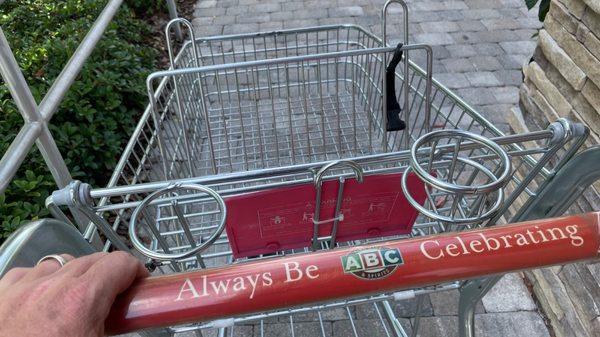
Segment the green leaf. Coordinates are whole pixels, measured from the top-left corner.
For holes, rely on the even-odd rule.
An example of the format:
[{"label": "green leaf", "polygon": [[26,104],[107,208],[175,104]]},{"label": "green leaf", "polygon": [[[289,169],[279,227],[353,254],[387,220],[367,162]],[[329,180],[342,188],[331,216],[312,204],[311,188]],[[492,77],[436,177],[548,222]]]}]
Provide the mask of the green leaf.
[{"label": "green leaf", "polygon": [[525,3],[528,9],[531,10],[534,6],[535,8],[535,6],[539,0],[525,0]]},{"label": "green leaf", "polygon": [[[129,0],[122,7],[86,63],[77,79],[64,98],[50,125],[55,140],[73,177],[94,185],[105,185],[121,153],[147,103],[144,80],[156,65],[156,52],[148,42],[154,33],[151,26],[137,17],[138,13],[151,14],[153,8],[164,6],[163,1]],[[3,2],[1,6],[0,23],[35,98],[39,101],[46,93],[95,19],[105,6],[106,0],[21,0]],[[23,222],[48,215],[43,201],[55,189],[56,185],[39,152],[34,149],[30,153],[7,190],[0,197],[0,242]],[[2,115],[0,126],[0,152],[5,152],[22,125],[22,119],[5,84],[0,79],[0,111]]]},{"label": "green leaf", "polygon": [[551,0],[541,0],[539,9],[538,14],[538,18],[540,22],[544,22],[546,16],[549,10]]}]

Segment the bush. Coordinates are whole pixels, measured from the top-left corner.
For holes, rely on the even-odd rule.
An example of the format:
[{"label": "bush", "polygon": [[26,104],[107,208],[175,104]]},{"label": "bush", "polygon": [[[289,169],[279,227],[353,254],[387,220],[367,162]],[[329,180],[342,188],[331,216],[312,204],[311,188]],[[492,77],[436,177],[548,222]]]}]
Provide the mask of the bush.
[{"label": "bush", "polygon": [[[118,159],[121,150],[126,143],[139,115],[146,105],[145,78],[154,67],[156,58],[154,49],[144,44],[151,32],[151,27],[137,17],[137,13],[146,13],[147,9],[141,0],[134,0],[131,7],[123,5],[69,91],[50,123],[50,129],[73,177],[98,186],[106,184]],[[37,102],[41,100],[83,38],[106,3],[106,0],[61,0],[55,1],[37,0],[5,1],[0,7],[0,23]],[[45,216],[44,200],[56,187],[38,150],[34,148],[4,195],[0,195],[0,241],[11,233],[22,222]],[[2,114],[0,125],[0,151],[4,153],[19,130],[23,122],[4,83],[0,87],[0,110]]]}]

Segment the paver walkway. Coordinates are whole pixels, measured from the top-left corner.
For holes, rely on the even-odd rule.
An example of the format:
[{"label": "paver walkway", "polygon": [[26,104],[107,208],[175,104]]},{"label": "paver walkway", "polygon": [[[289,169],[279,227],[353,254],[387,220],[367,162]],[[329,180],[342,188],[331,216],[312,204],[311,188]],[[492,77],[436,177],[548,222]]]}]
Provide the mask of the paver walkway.
[{"label": "paver walkway", "polygon": [[[518,88],[522,81],[521,66],[530,58],[536,43],[531,37],[541,25],[537,18],[537,9],[528,13],[523,0],[503,0],[425,1],[409,0],[410,42],[431,44],[434,48],[434,76],[445,85],[456,92],[475,108],[501,127],[506,128],[505,116],[509,109],[518,102]],[[194,24],[199,35],[215,35],[343,23],[356,23],[380,35],[381,31],[381,9],[385,0],[327,0],[305,1],[261,0],[199,0],[195,12]],[[390,9],[388,29],[392,41],[400,39],[401,9],[393,5]]]},{"label": "paver walkway", "polygon": [[[501,128],[507,129],[505,114],[518,103],[518,88],[522,81],[521,66],[531,55],[535,46],[532,36],[540,25],[534,12],[527,12],[523,0],[499,0],[427,1],[409,0],[410,26],[410,42],[431,44],[434,48],[434,77],[461,96],[466,101]],[[380,15],[384,0],[340,0],[296,1],[270,0],[198,0],[193,23],[199,36],[228,34],[341,23],[359,24],[380,36],[381,30]],[[524,283],[518,273],[504,276],[500,284],[487,295],[479,308],[476,323],[478,337],[512,336],[545,337],[550,335]],[[452,337],[457,335],[457,292],[436,293],[426,299],[420,333],[420,337]],[[296,322],[295,336],[314,335],[349,336],[354,334],[346,321],[338,321],[335,314],[323,318],[327,331],[318,329],[307,322]],[[376,320],[371,313],[358,310],[353,313],[356,332],[360,336],[380,335],[372,324]],[[394,310],[409,330],[414,313],[413,302],[397,303]],[[266,336],[290,336],[290,323],[275,321],[265,324]],[[393,42],[400,37],[400,9],[390,9],[389,33]],[[261,336],[258,326],[243,326],[234,330],[234,336]]]}]

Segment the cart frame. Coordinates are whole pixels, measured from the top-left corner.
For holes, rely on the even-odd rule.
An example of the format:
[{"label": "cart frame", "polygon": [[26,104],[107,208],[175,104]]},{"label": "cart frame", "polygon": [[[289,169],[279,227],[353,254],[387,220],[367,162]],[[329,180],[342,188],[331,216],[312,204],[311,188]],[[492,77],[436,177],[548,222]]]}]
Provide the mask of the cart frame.
[{"label": "cart frame", "polygon": [[[69,196],[58,194],[48,200],[48,204],[54,215],[62,219],[68,220],[56,206],[61,205],[68,205],[75,221],[87,240],[97,243],[96,226],[106,233],[111,233],[115,229],[95,214],[97,210],[87,211],[85,205],[89,205],[91,198],[102,197],[96,207],[103,207],[109,200],[109,196],[122,193],[123,188],[116,186],[122,178],[128,180],[133,177],[124,176],[124,171],[136,144],[136,137],[142,133],[148,119],[155,111],[152,106],[148,107],[125,150],[106,189],[90,190],[85,184],[71,183],[72,179],[48,129],[48,123],[91,52],[118,9],[123,0],[110,0],[107,5],[46,96],[39,105],[34,100],[3,33],[0,28],[0,72],[5,80],[17,105],[25,120],[23,127],[0,162],[0,192],[5,190],[33,144],[36,142],[59,188],[68,187],[64,192],[78,192]],[[536,215],[522,215],[533,214],[539,215],[541,206],[549,200],[557,202],[551,210],[543,209],[545,215],[555,215],[563,211],[583,190],[574,188],[568,191],[569,198],[554,200],[552,194],[544,193],[566,185],[562,182],[577,176],[583,186],[598,178],[597,172],[587,172],[583,173],[576,169],[577,165],[564,165],[575,153],[585,139],[586,130],[574,130],[566,123],[564,133],[579,133],[577,141],[563,153],[563,160],[555,167],[560,173],[567,170],[568,173],[555,175],[553,171],[545,171],[542,164],[540,170],[549,180],[533,194],[538,196],[529,199],[516,217],[520,221]],[[497,280],[493,278],[482,281],[469,281],[461,287],[461,336],[473,336],[472,311],[475,301],[484,295]],[[453,94],[434,79],[432,82],[439,91],[450,97],[475,120],[494,136],[502,136],[501,132],[488,122],[461,99]],[[151,191],[164,186],[163,182],[126,187],[127,193]],[[407,19],[406,5],[400,1],[388,1],[384,7],[383,24],[383,43],[382,52],[392,51],[385,43],[386,38],[385,15],[387,7],[394,2],[402,4]],[[404,74],[409,74],[409,65],[414,71],[431,76],[431,72],[424,71],[406,58]],[[598,148],[581,157],[581,162],[588,163],[599,154]],[[182,36],[181,27],[182,21],[174,21],[171,26],[175,31],[175,35],[179,40]],[[176,8],[172,0],[167,0],[168,8],[172,17],[176,17]],[[403,335],[402,328],[391,322],[396,334]],[[113,244],[119,245],[120,238],[108,235]],[[405,18],[405,43],[408,39],[408,20]],[[39,223],[32,226],[46,232],[45,225]],[[159,335],[169,334],[166,329],[154,332]],[[536,165],[530,154],[526,154],[527,161]],[[538,137],[549,136],[548,132],[540,131]],[[407,98],[404,102],[405,111],[409,111]],[[527,152],[517,145],[513,150]],[[79,249],[83,252],[88,250],[79,246],[72,251]],[[182,49],[189,48],[191,42],[187,42]],[[202,182],[202,179],[190,179],[194,182]],[[117,248],[128,250],[126,246],[121,245]],[[407,93],[410,88],[407,84],[404,88]],[[382,56],[385,64],[386,52]],[[152,103],[155,94],[150,95]],[[17,258],[10,261],[24,261]],[[43,253],[37,250],[34,255]],[[159,86],[164,85],[164,79]],[[385,310],[392,310],[384,306]],[[403,138],[408,142],[408,137]],[[383,95],[385,101],[385,89]]]},{"label": "cart frame", "polygon": [[[334,163],[330,158],[278,167],[263,167],[246,172],[228,171],[221,172],[214,164],[214,154],[210,157],[213,161],[206,169],[207,177],[196,177],[190,161],[190,137],[185,132],[172,143],[180,146],[167,145],[160,131],[168,118],[176,118],[171,125],[190,124],[182,93],[185,77],[198,76],[198,83],[202,83],[202,74],[236,74],[237,69],[262,69],[295,62],[302,65],[308,60],[320,60],[365,54],[373,51],[381,53],[383,61],[395,48],[384,46],[382,40],[356,26],[338,25],[336,26],[313,27],[272,32],[201,38],[196,39],[191,32],[192,40],[185,43],[177,56],[173,55],[172,43],[167,44],[173,65],[171,69],[153,74],[148,79],[150,105],[141,119],[111,180],[116,185],[119,181],[123,186],[113,186],[103,189],[90,189],[87,185],[77,183],[50,198],[47,204],[55,216],[67,220],[58,209],[57,205],[72,205],[84,212],[91,222],[86,233],[86,238],[93,238],[98,227],[120,249],[127,249],[114,233],[119,223],[127,223],[131,210],[135,207],[134,218],[141,213],[139,206],[145,207],[149,202],[143,201],[144,197],[172,188],[172,184],[201,184],[214,188],[227,182],[244,184],[250,181],[265,184],[258,187],[234,188],[217,190],[222,196],[269,188],[268,176],[300,175],[308,169],[318,169]],[[401,91],[421,97],[421,103],[432,104],[433,121],[442,120],[444,126],[461,127],[461,120],[467,116],[466,129],[486,135],[505,147],[513,158],[519,158],[517,167],[528,167],[530,172],[521,177],[513,176],[515,187],[505,202],[488,224],[494,224],[504,216],[512,203],[522,194],[531,199],[540,191],[544,179],[549,178],[571,158],[586,138],[588,129],[562,120],[553,124],[549,129],[528,134],[505,136],[464,102],[434,80],[426,80],[426,86],[435,85],[435,89],[419,90],[420,84],[403,85]],[[335,51],[318,55],[286,55],[268,60],[246,58],[250,53],[243,50],[243,60],[233,58],[234,63],[217,63],[200,66],[198,45],[231,41],[249,41],[282,35],[306,34],[323,30],[346,30],[355,29],[380,45],[371,45],[370,50]],[[368,163],[380,160],[404,160],[396,169],[400,170],[408,166],[409,150],[402,150],[426,130],[422,129],[403,139],[409,144],[399,142],[394,150],[365,156],[334,158],[349,162]],[[394,316],[387,297],[353,299],[353,303],[382,302],[385,317],[394,335],[401,336],[407,335]],[[185,270],[187,262],[201,267],[209,260],[228,256],[221,251],[193,256],[186,255],[180,262],[166,264],[175,271]],[[160,174],[153,178],[144,173],[144,166],[158,147]],[[462,283],[451,283],[434,287],[413,290],[415,294],[459,288]],[[202,328],[223,327],[223,322],[209,323],[197,326],[175,328],[172,332],[195,331]],[[428,77],[432,74],[405,58],[405,63],[415,76]],[[168,245],[159,240],[154,243],[154,249],[162,247],[163,253],[146,255],[161,259],[169,257]],[[436,234],[440,229],[418,228],[416,235]],[[546,146],[529,148],[519,143],[528,142],[547,142]],[[260,314],[236,319],[235,323],[263,318]],[[285,313],[299,313],[317,309],[313,308],[288,309]],[[178,158],[189,158],[178,170],[173,170]],[[210,51],[208,57],[214,59],[222,56],[212,53],[212,47],[207,47]],[[268,313],[263,317],[278,317],[284,312]],[[199,110],[196,114],[206,114],[206,102],[200,102],[205,111]],[[182,27],[192,28],[189,22],[181,20]],[[334,303],[323,308],[343,306],[345,303]],[[214,244],[227,244],[226,239],[220,238]],[[451,116],[456,107],[460,107],[453,120]],[[174,214],[184,223],[185,215]],[[442,97],[434,104],[435,96],[441,93]],[[452,102],[450,107],[443,106],[447,99]],[[397,1],[389,1],[384,8],[383,17],[389,4]],[[164,113],[170,105],[171,117]],[[433,91],[433,100],[425,99]],[[483,224],[479,223],[462,227],[467,228]],[[166,178],[174,181],[155,182]],[[248,50],[257,51],[257,47],[251,46]],[[94,215],[111,213],[108,217]],[[135,229],[134,220],[128,226]],[[171,149],[170,158],[167,154],[167,148]],[[202,91],[198,91],[200,97],[204,99]],[[389,143],[383,141],[383,149]],[[300,182],[307,179],[299,176]],[[409,100],[403,100],[405,107]],[[295,51],[300,49],[296,43]]]}]

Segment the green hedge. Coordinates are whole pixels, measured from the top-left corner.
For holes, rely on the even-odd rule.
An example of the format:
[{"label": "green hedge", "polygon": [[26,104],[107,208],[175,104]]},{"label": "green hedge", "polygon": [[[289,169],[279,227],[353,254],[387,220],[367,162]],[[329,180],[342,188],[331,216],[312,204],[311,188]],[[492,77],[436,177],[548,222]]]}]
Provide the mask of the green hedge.
[{"label": "green hedge", "polygon": [[[146,42],[152,28],[138,17],[138,13],[147,13],[149,6],[155,7],[156,1],[134,0],[122,7],[106,32],[52,119],[50,129],[74,178],[99,186],[106,184],[118,159],[119,155],[147,101],[145,93],[145,78],[155,65],[156,53]],[[13,0],[4,2],[0,7],[0,24],[7,37],[37,101],[41,100],[101,11],[106,4],[107,0]],[[20,223],[47,215],[43,201],[56,187],[38,150],[34,148],[4,195],[0,195],[0,241],[18,227]],[[4,153],[22,125],[23,120],[15,106],[5,84],[0,82],[0,152]]]}]

